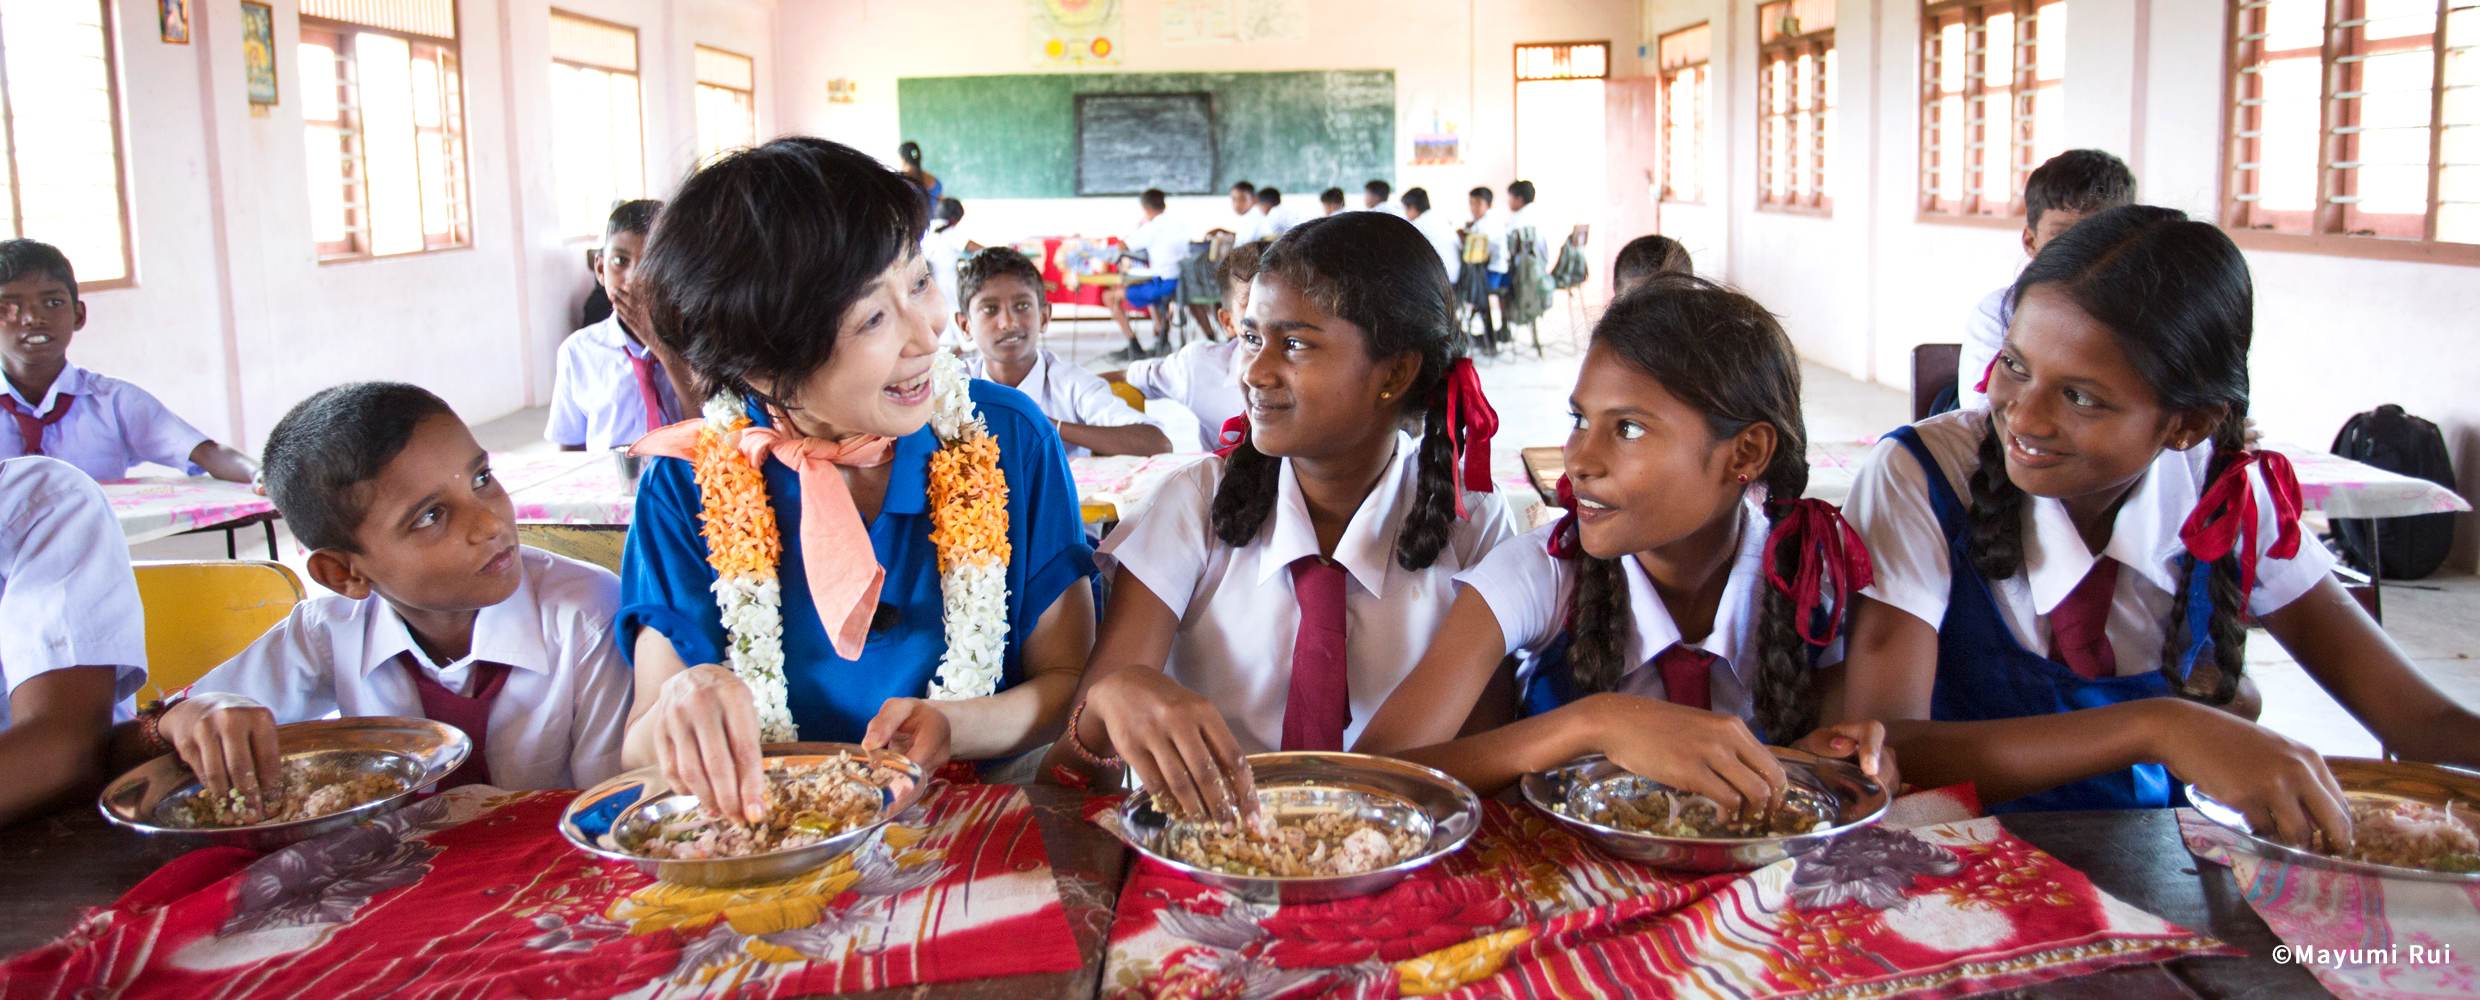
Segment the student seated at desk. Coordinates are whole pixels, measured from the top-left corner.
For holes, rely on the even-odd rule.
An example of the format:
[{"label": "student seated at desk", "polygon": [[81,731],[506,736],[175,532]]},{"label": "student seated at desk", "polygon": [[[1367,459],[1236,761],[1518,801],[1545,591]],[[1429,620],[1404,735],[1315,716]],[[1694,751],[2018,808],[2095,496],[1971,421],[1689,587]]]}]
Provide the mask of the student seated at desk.
[{"label": "student seated at desk", "polygon": [[1254,184],[1243,179],[1232,184],[1230,195],[1234,219],[1226,225],[1210,229],[1207,234],[1225,232],[1233,234],[1235,244],[1246,244],[1265,238],[1268,234],[1266,227],[1267,212],[1257,199],[1258,190]]},{"label": "student seated at desk", "polygon": [[103,750],[115,718],[130,716],[129,698],[145,683],[144,619],[125,540],[105,497],[92,479],[66,463],[45,456],[0,460],[0,623],[0,678],[5,678],[6,698],[0,701],[0,774],[0,824],[90,792],[105,777]]},{"label": "student seated at desk", "polygon": [[1626,244],[1616,256],[1612,266],[1613,300],[1620,299],[1664,274],[1693,275],[1693,261],[1687,249],[1675,239],[1657,233],[1638,237]]},{"label": "student seated at desk", "polygon": [[1320,194],[1321,217],[1334,215],[1344,210],[1345,204],[1344,191],[1339,187],[1331,187]]},{"label": "student seated at desk", "polygon": [[1282,207],[1282,193],[1276,187],[1268,186],[1257,189],[1255,196],[1256,206],[1263,214],[1256,238],[1265,239],[1276,239],[1300,222],[1294,213]]},{"label": "student seated at desk", "polygon": [[158,753],[177,750],[214,795],[238,787],[246,796],[270,789],[279,774],[275,725],[341,715],[417,717],[452,725],[473,739],[475,753],[437,787],[482,783],[512,790],[585,787],[620,772],[621,742],[631,700],[631,675],[614,641],[619,581],[600,567],[519,545],[511,501],[465,424],[444,402],[419,386],[367,381],[322,390],[297,405],[270,433],[265,455],[270,498],[305,548],[310,577],[337,595],[308,599],[251,646],[192,685],[187,698],[149,709]]},{"label": "student seated at desk", "polygon": [[1199,419],[1200,451],[1212,451],[1221,447],[1220,434],[1225,422],[1244,413],[1247,406],[1233,371],[1233,360],[1239,346],[1238,320],[1246,311],[1251,286],[1265,245],[1253,243],[1235,246],[1225,256],[1218,271],[1224,298],[1215,315],[1226,335],[1220,341],[1200,340],[1189,344],[1169,356],[1133,362],[1125,371],[1107,372],[1101,376],[1106,382],[1124,382],[1138,389],[1147,399],[1170,399],[1189,409]]},{"label": "student seated at desk", "polygon": [[646,237],[662,207],[661,201],[640,199],[622,203],[609,215],[603,248],[595,259],[594,278],[613,301],[612,315],[572,333],[559,348],[553,395],[544,436],[565,451],[602,450],[625,447],[650,430],[683,419],[663,354],[639,337],[643,306],[630,284],[636,262],[643,256]]},{"label": "student seated at desk", "polygon": [[[1166,215],[1167,197],[1160,189],[1148,189],[1139,196],[1142,220],[1125,241],[1125,254],[1138,260],[1121,271],[1129,282],[1125,287],[1104,289],[1103,303],[1128,340],[1127,355],[1133,359],[1145,356],[1131,322],[1129,308],[1179,308],[1169,300],[1177,289],[1181,263],[1189,256],[1188,230],[1176,219]],[[1158,336],[1155,354],[1167,353],[1168,345]],[[960,298],[955,312],[966,312]]]},{"label": "student seated at desk", "polygon": [[[2073,149],[2052,157],[2028,175],[2024,193],[2025,221],[2022,243],[2027,259],[2037,256],[2045,245],[2087,217],[2118,206],[2135,204],[2137,181],[2129,167],[2115,155],[2096,149]],[[1987,407],[1985,382],[2004,343],[2013,314],[2012,283],[1989,293],[1977,303],[1967,322],[1958,365],[1957,397],[1952,408],[1974,409]]]},{"label": "student seated at desk", "polygon": [[4,368],[8,387],[0,405],[14,419],[0,424],[0,459],[39,454],[63,460],[98,480],[126,478],[132,464],[152,463],[234,482],[251,482],[257,470],[249,458],[208,438],[136,385],[69,364],[66,354],[73,336],[84,328],[88,316],[70,262],[57,248],[34,240],[0,240],[0,368]]},{"label": "student seated at desk", "polygon": [[1157,423],[1116,396],[1102,378],[1037,345],[1051,315],[1040,272],[1026,256],[1010,247],[996,247],[970,257],[959,271],[959,292],[966,306],[955,318],[971,335],[980,353],[966,361],[967,374],[1023,391],[1052,420],[1070,458],[1086,455],[1153,455],[1171,451],[1170,441]]},{"label": "student seated at desk", "polygon": [[1404,207],[1391,201],[1392,187],[1386,180],[1372,179],[1364,184],[1364,201],[1363,210],[1376,211],[1401,217],[1405,217]]},{"label": "student seated at desk", "polygon": [[1458,282],[1461,277],[1463,245],[1459,228],[1448,212],[1433,212],[1428,192],[1420,186],[1406,190],[1402,197],[1402,216],[1413,223],[1439,257],[1451,284]]}]

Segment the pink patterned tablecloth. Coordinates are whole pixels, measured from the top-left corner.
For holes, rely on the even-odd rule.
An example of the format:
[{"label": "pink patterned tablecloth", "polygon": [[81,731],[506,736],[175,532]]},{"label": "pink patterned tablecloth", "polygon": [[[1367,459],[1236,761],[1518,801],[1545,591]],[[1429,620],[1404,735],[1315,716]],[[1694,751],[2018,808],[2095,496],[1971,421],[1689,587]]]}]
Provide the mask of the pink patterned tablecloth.
[{"label": "pink patterned tablecloth", "polygon": [[129,542],[135,544],[272,511],[271,501],[254,493],[249,486],[202,476],[101,481],[101,486]]},{"label": "pink patterned tablecloth", "polygon": [[[2470,504],[2448,487],[2377,468],[2322,451],[2296,445],[2275,443],[2268,446],[2289,458],[2300,481],[2304,508],[2343,518],[2381,518],[2471,510]],[[1807,451],[1811,468],[1808,496],[1842,505],[1877,439],[1850,442],[1811,442]]]}]

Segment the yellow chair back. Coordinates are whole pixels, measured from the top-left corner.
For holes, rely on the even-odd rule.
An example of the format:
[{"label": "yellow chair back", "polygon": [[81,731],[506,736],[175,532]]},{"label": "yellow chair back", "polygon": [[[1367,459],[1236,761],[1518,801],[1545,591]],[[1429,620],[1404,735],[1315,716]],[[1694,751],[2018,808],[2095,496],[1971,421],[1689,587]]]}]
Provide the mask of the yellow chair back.
[{"label": "yellow chair back", "polygon": [[1146,411],[1146,398],[1140,390],[1126,382],[1117,381],[1108,383],[1113,393],[1132,408],[1141,413]]},{"label": "yellow chair back", "polygon": [[220,561],[140,562],[132,566],[145,614],[148,683],[136,697],[141,705],[188,686],[212,669],[236,655],[286,617],[304,595],[303,585],[290,569],[271,561]]},{"label": "yellow chair back", "polygon": [[627,531],[624,525],[535,523],[518,524],[518,534],[522,544],[603,567],[617,574],[621,571]]}]

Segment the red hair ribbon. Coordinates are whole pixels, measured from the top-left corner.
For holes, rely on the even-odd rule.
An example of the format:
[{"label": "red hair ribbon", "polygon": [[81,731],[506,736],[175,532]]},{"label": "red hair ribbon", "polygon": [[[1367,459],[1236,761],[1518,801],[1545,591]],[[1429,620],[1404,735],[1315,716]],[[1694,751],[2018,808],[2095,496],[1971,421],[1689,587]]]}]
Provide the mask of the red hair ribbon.
[{"label": "red hair ribbon", "polygon": [[1988,386],[1993,376],[1998,360],[1998,356],[1994,356],[1986,367],[1980,381],[1974,385],[1973,391],[1986,394]]},{"label": "red hair ribbon", "polygon": [[1486,397],[1477,370],[1468,358],[1458,358],[1447,369],[1443,385],[1447,424],[1460,472],[1455,500],[1457,517],[1469,520],[1463,496],[1464,491],[1489,492],[1496,489],[1491,477],[1490,441],[1499,429],[1499,417]]},{"label": "red hair ribbon", "polygon": [[1213,451],[1215,455],[1228,458],[1248,436],[1251,427],[1247,417],[1245,413],[1228,418],[1219,430],[1219,440],[1223,446]]},{"label": "red hair ribbon", "polygon": [[[1765,570],[1769,585],[1792,600],[1796,609],[1795,627],[1802,639],[1814,646],[1825,646],[1835,640],[1854,593],[1873,584],[1873,566],[1865,544],[1835,506],[1822,500],[1801,498],[1769,501],[1767,507],[1775,522],[1765,541]],[[1777,555],[1787,545],[1796,549],[1793,575],[1788,580],[1779,572]],[[1830,600],[1831,604],[1823,624],[1824,635],[1812,634],[1818,612]]]},{"label": "red hair ribbon", "polygon": [[1555,558],[1570,559],[1583,554],[1575,512],[1576,502],[1572,486],[1568,477],[1563,473],[1556,484],[1556,505],[1567,512],[1558,522],[1547,543],[1547,552]]},{"label": "red hair ribbon", "polygon": [[2298,524],[2302,507],[2300,488],[2288,459],[2278,452],[2251,450],[2237,453],[2207,489],[2178,533],[2188,553],[2206,564],[2237,553],[2243,593],[2252,594],[2257,578],[2259,515],[2255,495],[2244,471],[2250,463],[2259,464],[2274,506],[2277,536],[2266,554],[2281,560],[2297,556],[2302,538]]}]

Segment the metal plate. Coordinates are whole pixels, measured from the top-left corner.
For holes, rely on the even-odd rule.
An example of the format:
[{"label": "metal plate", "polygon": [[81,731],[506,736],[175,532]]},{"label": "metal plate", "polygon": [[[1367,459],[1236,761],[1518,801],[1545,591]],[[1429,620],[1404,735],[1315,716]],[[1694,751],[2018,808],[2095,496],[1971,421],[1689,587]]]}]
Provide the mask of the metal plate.
[{"label": "metal plate", "polygon": [[1458,849],[1478,830],[1480,799],[1458,780],[1441,772],[1396,759],[1350,753],[1280,752],[1251,755],[1247,759],[1262,806],[1283,815],[1350,810],[1375,821],[1424,832],[1428,839],[1421,854],[1385,868],[1346,876],[1245,876],[1196,866],[1169,856],[1162,847],[1181,822],[1155,809],[1152,794],[1132,794],[1122,803],[1118,816],[1120,835],[1141,854],[1205,884],[1229,891],[1251,902],[1293,904],[1331,901],[1374,894],[1399,882],[1410,873]]},{"label": "metal plate", "polygon": [[882,807],[875,820],[815,844],[743,857],[685,860],[649,858],[602,844],[603,835],[619,829],[621,839],[644,825],[701,807],[694,796],[670,793],[657,767],[649,766],[607,780],[577,796],[561,816],[558,828],[574,847],[599,857],[629,862],[663,882],[692,887],[723,887],[779,880],[813,870],[862,845],[888,821],[914,806],[927,792],[928,776],[907,757],[886,749],[867,750],[849,743],[812,742],[768,745],[761,750],[769,762],[791,765],[821,763],[845,751],[872,762],[897,767],[912,780],[909,788],[899,793],[881,788]]},{"label": "metal plate", "polygon": [[[2450,803],[2467,816],[2480,817],[2480,772],[2422,763],[2328,756],[2326,764],[2349,798],[2382,801],[2415,801],[2442,807]],[[2243,813],[2200,792],[2191,784],[2185,788],[2191,803],[2205,818],[2242,836],[2242,849],[2268,860],[2375,877],[2480,885],[2480,872],[2454,873],[2408,868],[2343,858],[2307,850],[2255,835]]]},{"label": "metal plate", "polygon": [[164,810],[203,790],[194,773],[175,753],[142,764],[110,783],[98,799],[99,809],[109,822],[147,835],[169,837],[196,847],[232,846],[263,852],[339,830],[400,807],[417,791],[454,771],[474,751],[470,739],[457,728],[429,720],[393,717],[360,717],[295,723],[276,727],[279,751],[286,760],[309,758],[321,763],[395,774],[408,784],[395,795],[317,818],[239,827],[189,828],[163,824]]},{"label": "metal plate", "polygon": [[1880,821],[1891,800],[1890,792],[1851,764],[1783,747],[1770,747],[1792,784],[1831,800],[1836,805],[1831,827],[1806,833],[1758,838],[1690,838],[1661,836],[1602,825],[1560,812],[1557,806],[1612,780],[1630,779],[1660,790],[1670,787],[1635,776],[1598,754],[1583,757],[1550,771],[1525,776],[1521,784],[1526,801],[1617,857],[1663,868],[1705,873],[1751,870],[1804,853],[1850,831]]}]

